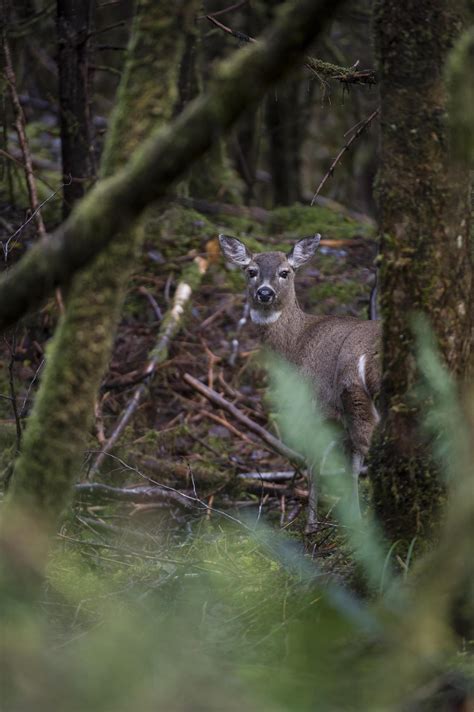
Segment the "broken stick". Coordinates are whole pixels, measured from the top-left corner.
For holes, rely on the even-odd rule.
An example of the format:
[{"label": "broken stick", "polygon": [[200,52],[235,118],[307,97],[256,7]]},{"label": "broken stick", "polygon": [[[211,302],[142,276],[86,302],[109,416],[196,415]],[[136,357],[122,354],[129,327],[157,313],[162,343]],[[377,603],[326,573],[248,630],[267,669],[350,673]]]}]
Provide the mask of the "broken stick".
[{"label": "broken stick", "polygon": [[207,398],[214,405],[225,410],[241,423],[249,430],[254,433],[272,449],[299,467],[306,467],[305,458],[295,451],[288,447],[264,428],[253,421],[244,414],[235,406],[218,393],[193,377],[187,373],[183,375],[185,382]]}]

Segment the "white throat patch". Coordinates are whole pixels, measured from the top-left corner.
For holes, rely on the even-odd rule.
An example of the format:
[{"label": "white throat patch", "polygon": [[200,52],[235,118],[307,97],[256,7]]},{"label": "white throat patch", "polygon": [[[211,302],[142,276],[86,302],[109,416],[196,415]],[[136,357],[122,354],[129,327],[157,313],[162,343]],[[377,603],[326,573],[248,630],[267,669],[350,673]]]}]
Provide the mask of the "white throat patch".
[{"label": "white throat patch", "polygon": [[278,320],[281,315],[282,311],[274,311],[267,313],[253,309],[251,309],[250,314],[252,322],[259,325],[266,325],[274,323]]}]

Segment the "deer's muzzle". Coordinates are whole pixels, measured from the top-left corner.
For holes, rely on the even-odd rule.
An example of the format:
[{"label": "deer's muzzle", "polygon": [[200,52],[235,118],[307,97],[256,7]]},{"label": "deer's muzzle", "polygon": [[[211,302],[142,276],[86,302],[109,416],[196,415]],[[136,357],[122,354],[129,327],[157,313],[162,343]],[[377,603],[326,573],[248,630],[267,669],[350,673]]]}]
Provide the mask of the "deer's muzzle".
[{"label": "deer's muzzle", "polygon": [[276,295],[273,289],[267,286],[259,287],[256,292],[256,296],[258,301],[264,303],[270,303],[274,301]]}]

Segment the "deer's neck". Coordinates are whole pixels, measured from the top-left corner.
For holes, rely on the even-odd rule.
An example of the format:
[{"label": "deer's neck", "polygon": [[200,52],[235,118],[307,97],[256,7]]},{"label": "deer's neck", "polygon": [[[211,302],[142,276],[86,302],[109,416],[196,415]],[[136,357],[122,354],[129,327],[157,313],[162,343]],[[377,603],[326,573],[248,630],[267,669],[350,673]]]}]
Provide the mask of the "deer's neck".
[{"label": "deer's neck", "polygon": [[279,316],[272,322],[260,324],[254,318],[254,321],[261,330],[264,343],[290,361],[294,361],[295,347],[299,341],[308,323],[313,317],[307,314],[301,309],[295,295],[294,300],[283,307]]}]

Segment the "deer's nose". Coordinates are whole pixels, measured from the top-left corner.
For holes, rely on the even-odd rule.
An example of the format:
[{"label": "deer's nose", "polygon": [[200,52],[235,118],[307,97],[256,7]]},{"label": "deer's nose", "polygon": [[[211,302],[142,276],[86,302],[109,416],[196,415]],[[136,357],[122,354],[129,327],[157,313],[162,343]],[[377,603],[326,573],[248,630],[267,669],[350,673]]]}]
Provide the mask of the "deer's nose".
[{"label": "deer's nose", "polygon": [[275,297],[275,293],[273,289],[267,286],[263,286],[258,289],[256,294],[258,301],[266,303],[273,301],[274,297]]}]

